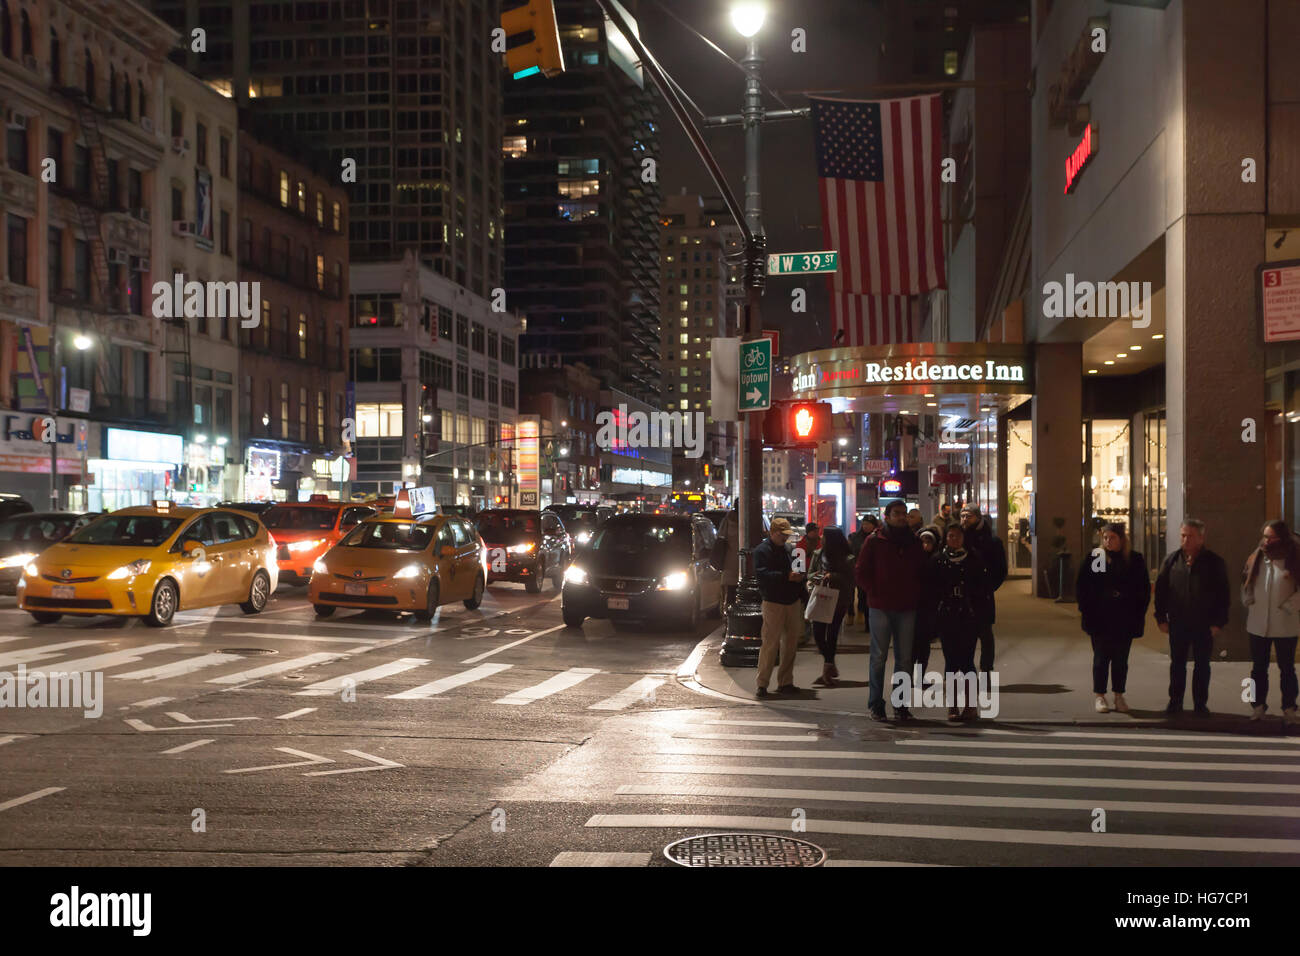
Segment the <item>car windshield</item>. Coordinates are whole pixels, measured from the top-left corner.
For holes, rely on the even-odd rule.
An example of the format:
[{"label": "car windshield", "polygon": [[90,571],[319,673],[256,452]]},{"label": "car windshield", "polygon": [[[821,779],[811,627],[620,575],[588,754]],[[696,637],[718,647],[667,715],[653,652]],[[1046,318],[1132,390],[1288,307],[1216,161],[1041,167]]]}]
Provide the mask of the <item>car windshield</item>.
[{"label": "car windshield", "polygon": [[76,519],[75,515],[60,516],[50,515],[25,515],[0,521],[0,542],[30,542],[38,544],[54,543],[66,537]]},{"label": "car windshield", "polygon": [[263,522],[268,528],[288,531],[301,530],[330,530],[334,526],[337,510],[332,508],[275,506],[266,511],[262,518]]},{"label": "car windshield", "polygon": [[72,544],[154,547],[162,544],[172,536],[182,523],[183,518],[149,514],[143,515],[126,515],[118,514],[103,517],[94,521],[65,540]]},{"label": "car windshield", "polygon": [[422,524],[381,521],[364,523],[356,527],[340,544],[345,547],[370,548],[388,550],[404,550],[419,551],[428,546],[434,532],[430,526]]},{"label": "car windshield", "polygon": [[481,515],[477,523],[478,531],[485,541],[497,543],[509,543],[538,534],[540,530],[540,520],[538,515],[522,513],[516,514],[505,513]]},{"label": "car windshield", "polygon": [[566,529],[571,532],[584,531],[594,531],[599,523],[597,514],[593,511],[575,511],[560,512],[559,515]]},{"label": "car windshield", "polygon": [[684,521],[636,521],[630,522],[610,521],[595,537],[591,548],[603,557],[615,558],[621,555],[626,555],[670,551],[689,555],[691,548],[691,527]]}]

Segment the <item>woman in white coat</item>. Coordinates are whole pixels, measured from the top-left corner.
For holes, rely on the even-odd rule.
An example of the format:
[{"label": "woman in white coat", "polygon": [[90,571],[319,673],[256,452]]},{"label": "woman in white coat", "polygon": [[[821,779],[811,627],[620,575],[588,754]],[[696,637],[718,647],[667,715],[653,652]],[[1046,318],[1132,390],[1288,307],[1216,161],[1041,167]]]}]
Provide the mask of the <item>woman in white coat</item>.
[{"label": "woman in white coat", "polygon": [[1243,570],[1242,600],[1248,610],[1247,627],[1253,663],[1251,674],[1255,689],[1251,720],[1261,720],[1267,708],[1269,652],[1275,653],[1280,675],[1283,716],[1287,723],[1297,723],[1297,676],[1295,666],[1297,638],[1300,633],[1300,551],[1285,522],[1274,520],[1264,526],[1260,545],[1248,559]]}]

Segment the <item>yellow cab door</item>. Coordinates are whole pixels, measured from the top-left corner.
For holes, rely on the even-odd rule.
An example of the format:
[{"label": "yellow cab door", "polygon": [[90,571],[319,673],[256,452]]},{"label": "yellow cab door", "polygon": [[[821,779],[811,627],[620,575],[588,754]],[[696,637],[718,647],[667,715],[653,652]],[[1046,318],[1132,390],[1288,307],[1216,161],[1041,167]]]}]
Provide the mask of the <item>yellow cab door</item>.
[{"label": "yellow cab door", "polygon": [[[455,534],[452,527],[452,519],[445,519],[439,525],[433,546],[431,559],[436,573],[439,579],[441,598],[444,603],[463,599],[462,592],[466,587],[461,580],[456,555],[457,548]],[[449,548],[453,551],[451,556],[445,556],[444,551]]]},{"label": "yellow cab door", "polygon": [[[218,577],[214,551],[215,545],[209,515],[204,515],[195,519],[182,531],[169,555],[173,562],[172,574],[178,581],[180,593],[180,610],[209,606],[217,601],[212,596],[219,593]],[[201,548],[186,555],[182,549],[187,541],[197,542]]]},{"label": "yellow cab door", "polygon": [[214,542],[210,550],[216,557],[213,570],[214,578],[214,587],[210,600],[214,603],[224,604],[247,600],[251,584],[251,571],[252,559],[249,553],[252,543],[237,515],[227,512],[214,512],[209,516]]},{"label": "yellow cab door", "polygon": [[480,555],[477,533],[466,520],[452,517],[449,521],[453,526],[453,533],[456,539],[456,574],[464,593],[457,595],[463,600],[472,597],[476,577],[481,572]]}]

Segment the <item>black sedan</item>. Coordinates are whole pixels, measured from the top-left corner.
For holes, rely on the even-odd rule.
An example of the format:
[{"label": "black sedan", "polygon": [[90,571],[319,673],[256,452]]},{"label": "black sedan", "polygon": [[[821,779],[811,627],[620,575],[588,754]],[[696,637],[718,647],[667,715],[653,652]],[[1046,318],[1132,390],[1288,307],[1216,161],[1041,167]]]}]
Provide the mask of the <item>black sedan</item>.
[{"label": "black sedan", "polygon": [[479,512],[476,518],[477,529],[487,549],[488,582],[507,581],[523,583],[528,593],[539,593],[547,576],[551,578],[555,587],[560,587],[563,574],[572,559],[573,547],[572,541],[559,517],[553,513],[526,509],[491,509]]},{"label": "black sedan", "polygon": [[594,507],[572,504],[549,506],[546,510],[559,516],[566,530],[573,539],[575,547],[575,555],[583,552],[590,543],[594,535],[604,521]]},{"label": "black sedan", "polygon": [[628,514],[611,517],[593,538],[588,551],[566,571],[562,599],[563,621],[570,627],[579,627],[587,617],[596,618],[658,620],[671,619],[682,629],[696,630],[702,613],[718,613],[721,600],[721,571],[711,563],[716,534],[710,521],[703,516]]},{"label": "black sedan", "polygon": [[64,512],[26,512],[0,521],[0,594],[15,595],[17,583],[26,565],[48,547],[100,517],[100,513]]}]

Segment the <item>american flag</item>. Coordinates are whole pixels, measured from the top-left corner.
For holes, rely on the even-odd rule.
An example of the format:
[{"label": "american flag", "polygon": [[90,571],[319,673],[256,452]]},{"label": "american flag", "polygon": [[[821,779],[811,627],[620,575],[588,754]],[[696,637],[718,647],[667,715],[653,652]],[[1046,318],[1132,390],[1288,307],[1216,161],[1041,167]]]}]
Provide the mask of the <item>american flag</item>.
[{"label": "american flag", "polygon": [[832,329],[833,346],[838,347],[850,347],[918,341],[921,321],[919,296],[875,296],[831,291],[833,324]]},{"label": "american flag", "polygon": [[[940,217],[940,167],[942,147],[942,103],[938,94],[882,101],[853,101],[811,98],[826,248],[840,251],[840,269],[830,281],[836,329],[848,329],[852,324],[846,310],[853,302],[841,296],[913,296],[945,285]],[[857,303],[854,314],[866,318],[872,313],[871,303]],[[907,311],[906,304],[875,309],[876,315]]]}]

